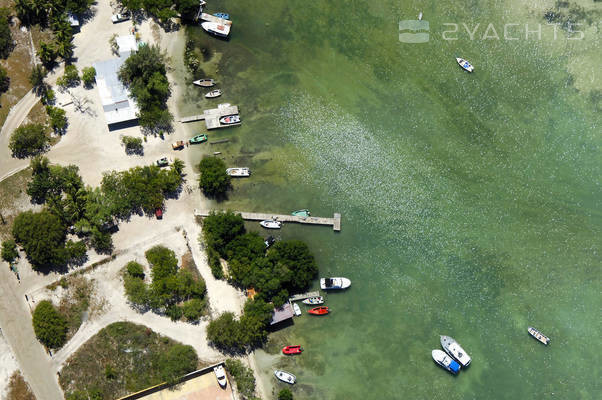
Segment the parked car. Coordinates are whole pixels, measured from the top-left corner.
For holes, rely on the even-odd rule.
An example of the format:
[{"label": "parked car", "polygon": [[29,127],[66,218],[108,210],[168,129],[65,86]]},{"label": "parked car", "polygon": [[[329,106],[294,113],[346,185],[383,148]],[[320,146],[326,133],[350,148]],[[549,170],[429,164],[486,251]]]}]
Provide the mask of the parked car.
[{"label": "parked car", "polygon": [[156,218],[158,219],[162,219],[163,215],[163,212],[161,208],[156,208],[155,213]]},{"label": "parked car", "polygon": [[125,21],[130,19],[129,13],[125,12],[127,13],[117,14],[113,14],[111,18],[111,19],[113,23],[117,23]]},{"label": "parked car", "polygon": [[165,167],[169,165],[169,161],[168,157],[164,157],[156,161],[157,166],[161,167]]}]

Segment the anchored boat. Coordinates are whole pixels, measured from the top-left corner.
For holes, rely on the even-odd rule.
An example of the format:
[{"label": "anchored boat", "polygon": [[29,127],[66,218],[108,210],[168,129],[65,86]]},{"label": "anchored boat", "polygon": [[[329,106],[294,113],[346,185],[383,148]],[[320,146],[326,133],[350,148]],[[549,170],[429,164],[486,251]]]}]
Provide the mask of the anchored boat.
[{"label": "anchored boat", "polygon": [[279,370],[275,370],[274,373],[277,378],[283,382],[287,383],[292,385],[296,383],[296,379],[295,375],[292,374],[285,371]]},{"label": "anchored boat", "polygon": [[351,282],[349,279],[341,277],[337,277],[333,278],[321,278],[320,283],[321,289],[326,290],[345,289],[351,286]]},{"label": "anchored boat", "polygon": [[199,80],[193,81],[193,84],[202,87],[211,87],[215,85],[215,83],[214,79],[210,79],[206,78],[205,79],[201,79]]},{"label": "anchored boat", "polygon": [[315,315],[325,315],[329,313],[329,308],[326,306],[318,306],[320,307],[316,307],[309,310],[308,313]]},{"label": "anchored boat", "polygon": [[213,368],[215,374],[219,384],[222,388],[225,388],[227,384],[227,380],[226,376],[225,371],[222,365],[220,365]]},{"label": "anchored boat", "polygon": [[267,229],[280,229],[282,224],[282,222],[274,220],[263,220],[265,221],[261,221],[260,224],[261,226]]},{"label": "anchored boat", "polygon": [[295,316],[299,316],[302,315],[301,309],[297,303],[293,303],[293,308]]},{"label": "anchored boat", "polygon": [[215,98],[221,96],[222,93],[220,89],[216,89],[211,91],[206,94],[205,95],[206,98]]},{"label": "anchored boat", "polygon": [[290,355],[296,354],[300,354],[303,352],[303,348],[299,345],[294,345],[290,346],[287,346],[282,349],[283,354]]},{"label": "anchored boat", "polygon": [[228,168],[226,171],[227,175],[234,177],[249,177],[251,173],[250,169],[246,167],[241,167],[239,168]]},{"label": "anchored boat", "polygon": [[302,302],[307,305],[317,305],[324,304],[324,299],[322,296],[318,296],[316,297],[311,297],[303,300]]},{"label": "anchored boat", "polygon": [[444,352],[440,350],[436,349],[432,351],[432,357],[435,362],[443,368],[453,374],[457,374],[460,370],[460,365]]},{"label": "anchored boat", "polygon": [[467,367],[471,362],[471,358],[466,352],[452,337],[446,336],[440,336],[440,340],[442,348],[452,357],[460,363],[463,367]]},{"label": "anchored boat", "polygon": [[551,340],[546,336],[536,329],[532,327],[528,327],[528,333],[533,337],[542,343],[546,345],[549,345]]},{"label": "anchored boat", "polygon": [[467,60],[460,58],[456,58],[456,59],[458,63],[462,68],[468,72],[473,72],[474,70],[474,66],[471,65]]}]

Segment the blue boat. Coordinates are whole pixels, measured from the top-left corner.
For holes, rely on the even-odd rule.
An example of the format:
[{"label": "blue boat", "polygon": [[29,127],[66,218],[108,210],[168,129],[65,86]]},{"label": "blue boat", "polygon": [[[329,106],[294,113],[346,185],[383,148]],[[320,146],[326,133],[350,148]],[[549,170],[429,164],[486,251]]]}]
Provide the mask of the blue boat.
[{"label": "blue boat", "polygon": [[460,371],[460,364],[454,360],[444,352],[440,350],[436,349],[432,351],[432,357],[435,362],[443,368],[449,372],[455,375]]},{"label": "blue boat", "polygon": [[215,13],[214,16],[227,20],[229,20],[229,14],[225,13]]},{"label": "blue boat", "polygon": [[465,71],[469,72],[473,72],[474,70],[474,66],[470,64],[467,60],[457,57],[456,59],[458,63]]}]

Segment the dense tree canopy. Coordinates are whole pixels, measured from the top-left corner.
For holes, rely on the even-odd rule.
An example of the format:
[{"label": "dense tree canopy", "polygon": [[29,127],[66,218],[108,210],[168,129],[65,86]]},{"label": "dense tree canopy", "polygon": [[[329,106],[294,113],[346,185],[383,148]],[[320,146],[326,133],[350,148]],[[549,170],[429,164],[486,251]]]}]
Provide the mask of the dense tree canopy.
[{"label": "dense tree canopy", "polygon": [[67,327],[67,323],[63,316],[56,310],[50,301],[44,300],[38,303],[33,313],[33,325],[36,336],[47,348],[58,348],[62,346],[66,339]]},{"label": "dense tree canopy", "polygon": [[0,58],[6,59],[11,51],[13,47],[13,41],[10,28],[10,9],[3,7],[0,10]]},{"label": "dense tree canopy", "polygon": [[16,242],[23,247],[33,268],[37,270],[46,269],[64,265],[68,259],[68,255],[65,246],[66,230],[60,219],[56,216],[45,210],[35,213],[31,211],[27,211],[19,214],[15,219],[13,224],[12,233]]},{"label": "dense tree canopy", "polygon": [[231,211],[218,213],[213,212],[207,217],[203,219],[203,236],[205,241],[208,246],[214,248],[222,257],[226,257],[226,248],[231,241],[245,233],[244,221],[240,215],[235,214]]},{"label": "dense tree canopy", "polygon": [[161,378],[168,383],[175,383],[178,378],[196,369],[198,362],[198,358],[195,351],[192,346],[180,344],[178,343],[169,348],[166,352],[160,354],[158,363],[161,373]]},{"label": "dense tree canopy", "polygon": [[16,243],[14,240],[7,240],[2,242],[1,257],[4,261],[11,263],[12,262],[18,257],[18,253]]},{"label": "dense tree canopy", "polygon": [[160,20],[164,22],[171,18],[178,16],[178,12],[184,18],[192,19],[197,13],[199,4],[198,0],[120,0],[123,5],[132,11],[138,11],[143,9]]},{"label": "dense tree canopy", "polygon": [[39,154],[45,151],[48,146],[48,138],[46,135],[46,128],[40,124],[23,124],[12,132],[10,139],[9,146],[13,157],[22,158]]},{"label": "dense tree canopy", "polygon": [[7,71],[4,67],[0,66],[0,94],[8,91],[10,83],[10,78]]},{"label": "dense tree canopy", "polygon": [[223,197],[231,185],[231,177],[226,172],[226,166],[223,160],[216,157],[205,157],[200,161],[199,168],[200,172],[199,183],[200,187],[206,196],[219,198]]}]

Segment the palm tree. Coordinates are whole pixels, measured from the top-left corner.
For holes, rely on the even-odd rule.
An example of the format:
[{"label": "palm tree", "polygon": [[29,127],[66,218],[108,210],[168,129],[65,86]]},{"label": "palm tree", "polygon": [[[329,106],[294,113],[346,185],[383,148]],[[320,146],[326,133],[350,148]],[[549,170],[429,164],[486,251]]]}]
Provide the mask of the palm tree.
[{"label": "palm tree", "polygon": [[39,95],[43,93],[46,87],[44,80],[47,74],[47,70],[42,65],[38,64],[33,67],[28,81],[32,84],[34,92]]}]

